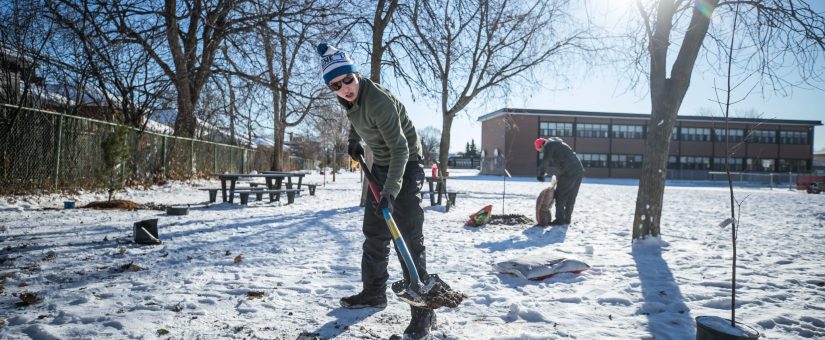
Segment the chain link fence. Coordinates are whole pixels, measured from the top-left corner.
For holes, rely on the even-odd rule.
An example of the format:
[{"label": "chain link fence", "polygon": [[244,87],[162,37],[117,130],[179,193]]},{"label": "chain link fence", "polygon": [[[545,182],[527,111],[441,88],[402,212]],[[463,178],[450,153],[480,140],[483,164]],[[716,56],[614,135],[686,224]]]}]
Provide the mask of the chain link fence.
[{"label": "chain link fence", "polygon": [[[127,185],[143,185],[155,183],[168,179],[182,180],[207,176],[211,173],[260,171],[269,169],[272,157],[271,148],[249,149],[237,146],[177,137],[140,130],[103,121],[39,110],[0,104],[0,190],[0,194],[23,194],[52,192],[66,190],[95,190],[110,188],[113,174]],[[110,168],[105,157],[106,143],[110,143],[112,134],[123,134],[129,156]],[[285,157],[285,170],[310,170],[318,166],[316,161]]]},{"label": "chain link fence", "polygon": [[480,165],[481,175],[504,175],[504,161],[503,157],[499,156],[493,157],[485,157],[481,159]]},{"label": "chain link fence", "polygon": [[[731,178],[733,185],[740,186],[768,187],[773,188],[795,188],[799,174],[795,173],[761,173],[739,172],[731,172]],[[726,172],[716,172],[712,171],[707,173],[710,181],[726,184],[728,179]]]}]

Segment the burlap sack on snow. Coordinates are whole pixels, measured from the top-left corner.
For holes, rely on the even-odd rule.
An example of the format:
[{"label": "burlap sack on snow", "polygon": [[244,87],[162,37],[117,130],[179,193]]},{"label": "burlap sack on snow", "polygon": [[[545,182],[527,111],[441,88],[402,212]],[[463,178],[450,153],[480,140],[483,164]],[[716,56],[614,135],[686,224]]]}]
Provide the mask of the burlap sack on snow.
[{"label": "burlap sack on snow", "polygon": [[552,220],[551,208],[554,202],[557,182],[556,176],[552,176],[550,182],[549,186],[542,190],[536,201],[536,219],[537,225],[541,225],[545,226],[550,224]]}]

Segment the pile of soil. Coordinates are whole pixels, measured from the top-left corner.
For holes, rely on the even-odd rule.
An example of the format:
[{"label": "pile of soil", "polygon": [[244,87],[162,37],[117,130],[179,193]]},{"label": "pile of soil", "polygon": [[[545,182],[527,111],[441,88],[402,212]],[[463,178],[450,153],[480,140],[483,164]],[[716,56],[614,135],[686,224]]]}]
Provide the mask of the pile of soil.
[{"label": "pile of soil", "polygon": [[506,214],[502,215],[492,215],[490,219],[486,224],[495,225],[509,225],[534,224],[533,220],[524,215],[520,214]]},{"label": "pile of soil", "polygon": [[120,210],[136,210],[141,206],[133,201],[125,200],[112,200],[110,201],[98,201],[92,202],[84,206],[84,208],[107,210],[115,209]]},{"label": "pile of soil", "polygon": [[427,303],[427,309],[436,309],[443,307],[455,308],[459,306],[464,299],[467,298],[467,295],[453,290],[445,283],[440,281],[432,287],[424,296],[424,299]]},{"label": "pile of soil", "polygon": [[163,211],[167,209],[168,206],[164,204],[160,204],[153,202],[149,202],[140,206],[140,209],[155,210]]}]

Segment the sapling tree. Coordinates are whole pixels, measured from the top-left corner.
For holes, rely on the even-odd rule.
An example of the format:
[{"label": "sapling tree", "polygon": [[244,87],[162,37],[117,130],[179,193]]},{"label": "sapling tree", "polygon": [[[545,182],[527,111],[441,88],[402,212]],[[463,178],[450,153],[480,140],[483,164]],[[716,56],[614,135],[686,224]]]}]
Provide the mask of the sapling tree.
[{"label": "sapling tree", "polygon": [[[719,225],[722,227],[730,226],[731,232],[732,257],[731,258],[731,316],[730,321],[732,327],[736,327],[735,315],[736,299],[736,273],[738,229],[740,225],[741,206],[748,196],[741,200],[737,201],[733,188],[733,181],[730,166],[730,158],[739,144],[744,143],[744,139],[733,146],[730,145],[731,134],[729,127],[729,123],[730,109],[732,100],[731,96],[734,89],[732,82],[731,70],[734,62],[733,56],[735,52],[735,34],[731,34],[730,43],[727,52],[727,72],[726,79],[727,83],[724,89],[725,95],[725,99],[723,103],[717,99],[717,102],[724,104],[723,110],[724,116],[725,146],[726,154],[724,166],[729,190],[730,210],[730,216]],[[739,5],[736,5],[732,26],[732,31],[736,31],[739,15]]]},{"label": "sapling tree", "polygon": [[123,188],[125,180],[124,171],[121,170],[124,162],[128,160],[130,155],[129,148],[128,137],[130,133],[130,129],[120,124],[117,128],[102,141],[101,146],[103,153],[104,166],[102,170],[102,177],[108,181],[108,200],[112,201],[115,191]]}]

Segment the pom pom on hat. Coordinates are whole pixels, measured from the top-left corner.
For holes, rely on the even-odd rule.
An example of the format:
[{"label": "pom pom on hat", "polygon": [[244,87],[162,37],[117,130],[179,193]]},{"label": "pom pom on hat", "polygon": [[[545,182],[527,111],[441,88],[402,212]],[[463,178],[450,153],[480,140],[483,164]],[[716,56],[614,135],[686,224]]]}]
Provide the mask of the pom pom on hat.
[{"label": "pom pom on hat", "polygon": [[332,80],[341,75],[357,72],[357,68],[350,58],[348,54],[332,46],[330,46],[325,43],[317,44],[317,51],[321,58],[322,74],[325,84],[329,84]]},{"label": "pom pom on hat", "polygon": [[542,148],[546,142],[547,141],[543,138],[539,138],[534,141],[536,151],[541,151]]}]

